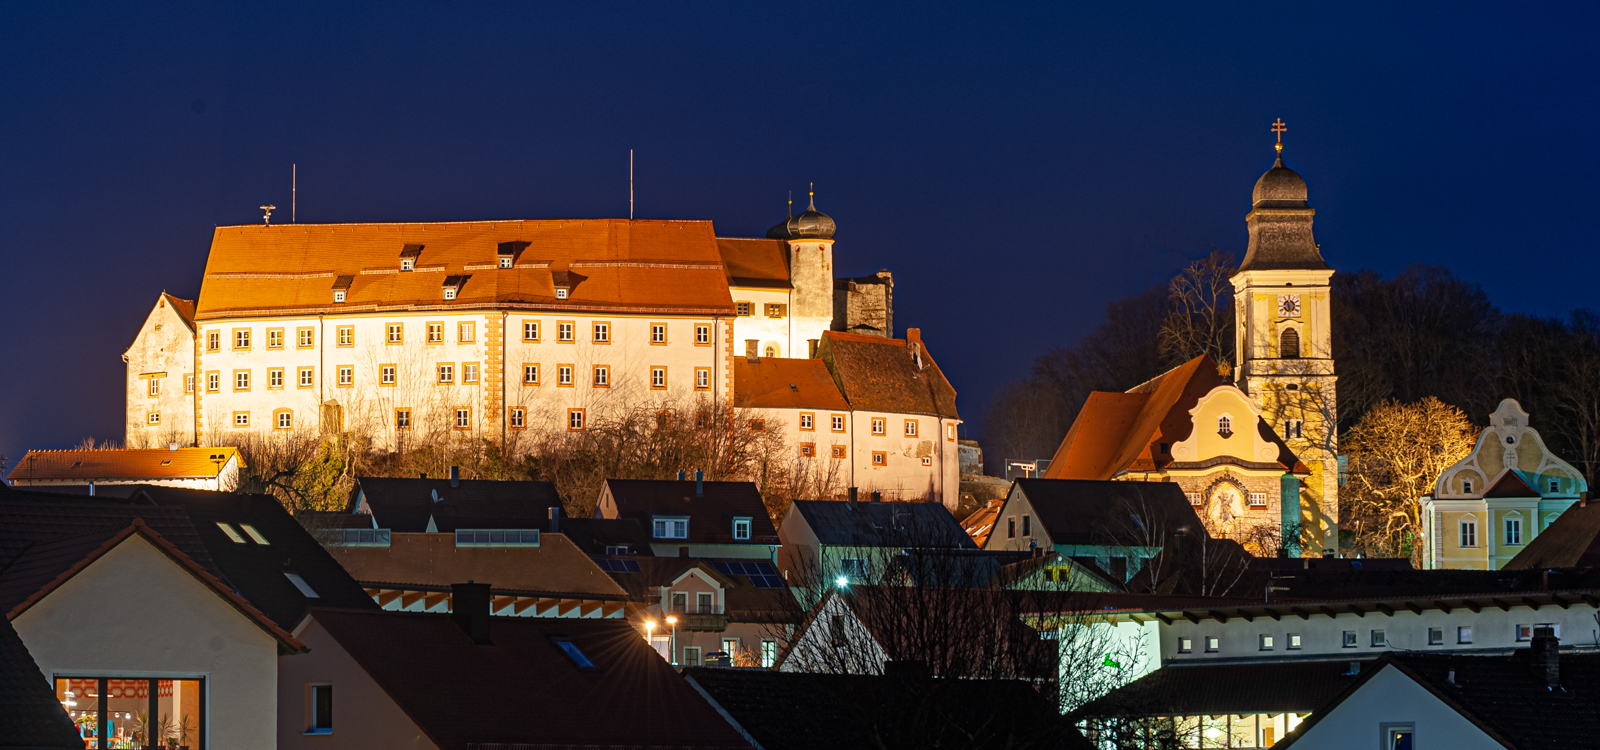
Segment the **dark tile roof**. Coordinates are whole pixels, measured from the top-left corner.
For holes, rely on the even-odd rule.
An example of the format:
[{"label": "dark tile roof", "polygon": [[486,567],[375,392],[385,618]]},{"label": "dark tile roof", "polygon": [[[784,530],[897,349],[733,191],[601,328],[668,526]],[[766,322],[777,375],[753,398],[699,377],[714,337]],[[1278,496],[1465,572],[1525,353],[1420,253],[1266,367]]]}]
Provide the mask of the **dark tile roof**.
[{"label": "dark tile roof", "polygon": [[930,415],[946,418],[959,418],[956,406],[956,391],[927,351],[916,329],[907,333],[914,341],[832,331],[825,332],[817,355],[826,362],[850,406],[857,410]]},{"label": "dark tile roof", "polygon": [[1590,568],[1600,565],[1600,503],[1585,503],[1569,507],[1549,526],[1528,542],[1527,546],[1505,565],[1503,569]]},{"label": "dark tile roof", "polygon": [[[759,490],[753,482],[703,482],[702,494],[696,495],[696,481],[607,479],[606,485],[616,503],[619,518],[636,520],[648,535],[654,515],[690,516],[688,540],[667,540],[662,543],[777,545],[778,538]],[[732,535],[733,517],[749,517],[752,521],[751,540],[735,540]]]},{"label": "dark tile roof", "polygon": [[1204,527],[1180,487],[1176,483],[1099,480],[1018,479],[1015,483],[1031,504],[1041,524],[1055,544],[1083,545],[1106,544],[1137,544],[1136,540],[1153,540],[1181,532],[1204,533]]},{"label": "dark tile roof", "polygon": [[1528,648],[1506,656],[1481,656],[1388,652],[1363,670],[1362,679],[1302,725],[1277,747],[1290,747],[1309,732],[1342,701],[1360,690],[1386,665],[1392,665],[1506,747],[1514,749],[1597,747],[1600,727],[1600,654],[1561,654],[1559,658],[1560,688],[1552,690],[1530,663]]},{"label": "dark tile roof", "polygon": [[0,616],[0,748],[84,748],[84,743],[52,689],[8,619]]},{"label": "dark tile roof", "polygon": [[545,528],[548,523],[548,508],[563,504],[553,483],[536,481],[459,480],[458,486],[452,487],[449,479],[428,479],[359,477],[352,492],[348,510],[356,512],[358,499],[363,497],[379,528],[402,532],[426,532],[430,517],[434,520],[437,531],[454,531],[460,528]]},{"label": "dark tile roof", "polygon": [[946,508],[938,502],[885,502],[813,501],[798,500],[793,502],[791,512],[799,512],[821,544],[828,545],[866,547],[945,547],[975,549],[976,545]]},{"label": "dark tile roof", "polygon": [[560,531],[583,551],[591,555],[606,555],[608,547],[625,546],[633,553],[648,553],[650,540],[644,529],[635,518],[622,519],[569,518],[563,517],[560,521]]},{"label": "dark tile roof", "polygon": [[1541,498],[1539,491],[1533,488],[1523,477],[1519,471],[1512,470],[1507,472],[1491,487],[1483,494],[1483,498]]},{"label": "dark tile roof", "polygon": [[1086,740],[1056,713],[1051,700],[1021,681],[985,680],[911,680],[896,676],[790,673],[753,669],[690,667],[683,673],[762,747],[771,750],[881,747],[910,749],[936,747],[1092,748]]},{"label": "dark tile roof", "polygon": [[[749,746],[722,717],[657,654],[632,626],[624,621],[491,617],[489,644],[475,644],[447,614],[311,610],[314,617],[441,750],[466,750],[471,743],[500,743],[545,746],[612,746],[726,748]],[[555,643],[553,638],[568,638],[598,669],[581,670]]]},{"label": "dark tile roof", "polygon": [[1303,712],[1318,712],[1357,680],[1355,676],[1345,676],[1351,662],[1343,661],[1268,662],[1251,664],[1172,666],[1161,668],[1086,705],[1074,713],[1076,718],[1091,718]]}]

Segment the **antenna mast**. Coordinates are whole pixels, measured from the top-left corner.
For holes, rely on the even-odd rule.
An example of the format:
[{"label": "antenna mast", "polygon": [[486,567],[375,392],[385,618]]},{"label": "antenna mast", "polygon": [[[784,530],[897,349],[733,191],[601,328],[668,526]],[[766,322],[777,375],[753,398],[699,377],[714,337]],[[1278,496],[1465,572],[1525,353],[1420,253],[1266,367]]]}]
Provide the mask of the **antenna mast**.
[{"label": "antenna mast", "polygon": [[297,164],[292,164],[292,179],[291,202],[291,223],[296,223],[297,190]]},{"label": "antenna mast", "polygon": [[629,188],[630,210],[630,221],[634,219],[634,154],[633,149],[630,149],[629,174]]}]

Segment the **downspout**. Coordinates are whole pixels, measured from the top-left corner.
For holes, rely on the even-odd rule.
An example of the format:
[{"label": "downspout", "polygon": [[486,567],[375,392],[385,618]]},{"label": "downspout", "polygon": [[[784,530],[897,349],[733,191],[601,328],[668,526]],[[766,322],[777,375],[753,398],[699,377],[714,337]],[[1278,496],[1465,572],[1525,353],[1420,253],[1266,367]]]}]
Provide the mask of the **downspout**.
[{"label": "downspout", "polygon": [[[201,379],[202,373],[200,369],[200,347],[201,333],[197,322],[192,339],[192,367],[194,387],[191,393],[191,415],[192,447],[199,447],[199,431],[200,415],[199,406],[203,385]],[[195,305],[198,309],[198,299]]]},{"label": "downspout", "polygon": [[[321,407],[326,403],[325,390],[326,373],[325,368],[325,314],[319,312],[318,319],[318,355],[319,359],[318,372],[319,425],[326,410]],[[326,425],[322,429],[326,432]]]},{"label": "downspout", "polygon": [[507,399],[508,387],[507,383],[508,371],[508,339],[509,335],[507,330],[508,316],[507,311],[502,311],[502,324],[501,328],[502,346],[502,358],[500,419],[502,424],[501,447],[503,455],[506,449],[508,436],[508,406]]}]

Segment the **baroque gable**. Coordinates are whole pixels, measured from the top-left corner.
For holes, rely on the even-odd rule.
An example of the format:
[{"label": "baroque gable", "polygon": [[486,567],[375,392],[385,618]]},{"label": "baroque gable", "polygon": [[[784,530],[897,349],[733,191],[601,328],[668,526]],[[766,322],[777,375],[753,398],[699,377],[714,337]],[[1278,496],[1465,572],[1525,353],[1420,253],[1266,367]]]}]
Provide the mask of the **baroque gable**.
[{"label": "baroque gable", "polygon": [[1489,425],[1481,432],[1471,453],[1442,473],[1434,488],[1438,499],[1474,499],[1483,497],[1491,487],[1498,486],[1507,472],[1516,472],[1520,479],[1544,497],[1575,498],[1588,489],[1582,473],[1549,450],[1538,431],[1530,427],[1528,414],[1515,399],[1505,399],[1490,416]]}]

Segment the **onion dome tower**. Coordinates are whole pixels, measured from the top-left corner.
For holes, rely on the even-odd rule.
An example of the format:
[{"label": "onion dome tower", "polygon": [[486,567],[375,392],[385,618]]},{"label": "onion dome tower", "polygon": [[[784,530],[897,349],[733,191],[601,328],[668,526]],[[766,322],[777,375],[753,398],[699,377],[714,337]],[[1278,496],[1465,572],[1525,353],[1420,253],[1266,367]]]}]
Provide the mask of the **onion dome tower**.
[{"label": "onion dome tower", "polygon": [[832,255],[836,225],[834,219],[816,209],[813,184],[807,210],[798,216],[793,215],[768,230],[766,238],[786,241],[792,290],[787,313],[789,317],[787,351],[781,352],[779,356],[800,358],[815,357],[823,333],[831,328],[835,312],[835,287],[832,264]]}]

